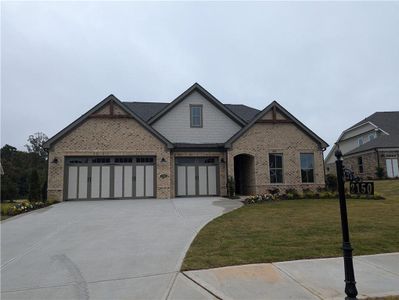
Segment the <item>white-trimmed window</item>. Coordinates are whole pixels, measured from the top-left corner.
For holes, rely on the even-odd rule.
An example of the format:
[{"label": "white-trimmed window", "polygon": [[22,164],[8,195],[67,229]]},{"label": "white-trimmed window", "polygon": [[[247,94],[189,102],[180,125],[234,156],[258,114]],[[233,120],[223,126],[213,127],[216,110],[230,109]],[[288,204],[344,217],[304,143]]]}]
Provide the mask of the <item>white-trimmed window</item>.
[{"label": "white-trimmed window", "polygon": [[362,137],[358,139],[358,146],[360,146],[364,144],[364,142],[363,137]]},{"label": "white-trimmed window", "polygon": [[314,154],[312,153],[302,153],[300,154],[301,174],[302,182],[305,183],[313,183],[314,181]]},{"label": "white-trimmed window", "polygon": [[283,154],[281,153],[270,153],[269,156],[269,165],[270,179],[270,183],[283,183]]},{"label": "white-trimmed window", "polygon": [[203,110],[203,106],[201,105],[190,105],[190,127],[196,127],[198,128],[203,127],[203,116],[202,112]]}]

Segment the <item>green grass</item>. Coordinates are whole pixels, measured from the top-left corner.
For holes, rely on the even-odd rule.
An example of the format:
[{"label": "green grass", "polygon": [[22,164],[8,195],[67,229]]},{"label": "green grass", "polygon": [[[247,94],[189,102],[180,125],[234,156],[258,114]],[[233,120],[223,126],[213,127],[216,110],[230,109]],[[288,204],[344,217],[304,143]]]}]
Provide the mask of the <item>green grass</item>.
[{"label": "green grass", "polygon": [[[245,206],[224,215],[212,221],[202,229],[193,242],[187,253],[182,266],[182,270],[190,270],[243,264],[273,262],[309,258],[332,257],[341,255],[341,236],[339,204],[337,199],[311,200],[285,200]],[[375,190],[387,198],[383,200],[366,200],[354,199],[348,200],[348,209],[351,239],[354,250],[354,255],[370,254],[399,251],[399,180],[393,180],[387,181],[375,181]]]}]

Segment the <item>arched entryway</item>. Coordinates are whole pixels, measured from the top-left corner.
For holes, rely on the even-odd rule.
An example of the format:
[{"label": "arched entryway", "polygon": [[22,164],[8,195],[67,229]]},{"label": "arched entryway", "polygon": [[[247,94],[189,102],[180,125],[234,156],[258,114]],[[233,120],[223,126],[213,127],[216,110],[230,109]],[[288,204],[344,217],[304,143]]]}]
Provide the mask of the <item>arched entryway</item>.
[{"label": "arched entryway", "polygon": [[255,167],[254,156],[247,154],[239,154],[234,157],[234,168],[235,190],[236,194],[243,195],[248,195],[255,194]]}]

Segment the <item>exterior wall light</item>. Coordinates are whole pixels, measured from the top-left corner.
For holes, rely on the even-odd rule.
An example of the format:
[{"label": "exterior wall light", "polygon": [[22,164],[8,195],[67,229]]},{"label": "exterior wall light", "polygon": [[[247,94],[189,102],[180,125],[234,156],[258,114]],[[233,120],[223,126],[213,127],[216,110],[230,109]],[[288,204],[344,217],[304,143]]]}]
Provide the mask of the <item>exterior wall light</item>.
[{"label": "exterior wall light", "polygon": [[165,158],[162,158],[161,161],[161,163],[165,163],[166,162]]},{"label": "exterior wall light", "polygon": [[58,159],[56,158],[55,157],[52,161],[52,163],[57,164],[58,163]]}]

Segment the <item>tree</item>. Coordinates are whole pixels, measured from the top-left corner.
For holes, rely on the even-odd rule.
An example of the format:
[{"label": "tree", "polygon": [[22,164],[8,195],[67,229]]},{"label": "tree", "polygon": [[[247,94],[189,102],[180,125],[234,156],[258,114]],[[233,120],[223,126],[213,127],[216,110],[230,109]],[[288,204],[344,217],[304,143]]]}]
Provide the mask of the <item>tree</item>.
[{"label": "tree", "polygon": [[37,170],[35,169],[33,169],[31,173],[30,179],[29,190],[29,195],[28,199],[31,201],[39,201],[41,198],[41,188],[39,180],[39,176]]},{"label": "tree", "polygon": [[47,151],[43,148],[44,143],[48,140],[48,138],[45,133],[39,132],[29,136],[27,141],[30,143],[25,145],[29,153],[34,153],[38,154],[40,158],[48,159],[47,158]]}]

